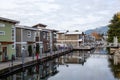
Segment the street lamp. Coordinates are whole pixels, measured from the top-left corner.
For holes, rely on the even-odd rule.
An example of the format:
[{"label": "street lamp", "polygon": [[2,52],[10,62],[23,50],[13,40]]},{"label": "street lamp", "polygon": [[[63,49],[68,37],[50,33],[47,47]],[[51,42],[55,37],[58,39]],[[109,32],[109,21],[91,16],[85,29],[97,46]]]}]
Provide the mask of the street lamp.
[{"label": "street lamp", "polygon": [[13,67],[13,60],[15,60],[15,57],[12,53],[11,60],[11,67]]},{"label": "street lamp", "polygon": [[34,45],[33,50],[33,61],[34,59],[35,51],[36,47]]},{"label": "street lamp", "polygon": [[22,56],[22,67],[24,67],[24,63],[25,53],[25,48],[22,48],[22,54],[21,52]]}]

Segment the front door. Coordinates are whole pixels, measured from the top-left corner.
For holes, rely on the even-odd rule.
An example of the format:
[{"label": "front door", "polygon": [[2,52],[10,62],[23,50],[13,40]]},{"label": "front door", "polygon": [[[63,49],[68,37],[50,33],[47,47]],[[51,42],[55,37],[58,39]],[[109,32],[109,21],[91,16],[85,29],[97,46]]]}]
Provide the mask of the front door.
[{"label": "front door", "polygon": [[3,51],[2,56],[2,61],[6,61],[7,53],[7,47],[3,47],[2,50]]}]

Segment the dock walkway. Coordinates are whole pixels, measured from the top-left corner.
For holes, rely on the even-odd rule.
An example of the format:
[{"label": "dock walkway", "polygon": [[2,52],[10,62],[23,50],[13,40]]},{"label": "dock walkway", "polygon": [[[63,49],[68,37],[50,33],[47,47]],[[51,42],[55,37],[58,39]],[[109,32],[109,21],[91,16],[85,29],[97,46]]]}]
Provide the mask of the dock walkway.
[{"label": "dock walkway", "polygon": [[24,66],[24,68],[37,64],[44,62],[48,60],[50,60],[58,57],[68,53],[72,51],[73,51],[73,49],[69,50],[71,49],[64,49],[66,50],[61,50],[53,52],[52,54],[50,53],[46,53],[42,54],[42,57],[39,56],[37,60],[36,56],[33,57],[35,58],[31,57],[25,57],[24,60],[24,64],[22,64],[22,58],[18,58],[12,62],[12,61],[5,62],[1,62],[0,65],[0,77],[10,74],[13,72],[14,72],[23,68]]}]

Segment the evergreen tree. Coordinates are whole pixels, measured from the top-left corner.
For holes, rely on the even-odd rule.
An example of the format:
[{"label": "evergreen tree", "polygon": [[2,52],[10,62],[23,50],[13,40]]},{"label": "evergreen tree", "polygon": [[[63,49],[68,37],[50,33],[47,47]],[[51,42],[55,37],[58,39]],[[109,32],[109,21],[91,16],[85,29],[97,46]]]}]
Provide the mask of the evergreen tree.
[{"label": "evergreen tree", "polygon": [[107,26],[109,27],[108,34],[108,42],[113,42],[114,35],[115,36],[117,36],[118,40],[119,43],[120,41],[120,13],[118,13],[114,15],[112,20],[111,20],[109,25]]}]

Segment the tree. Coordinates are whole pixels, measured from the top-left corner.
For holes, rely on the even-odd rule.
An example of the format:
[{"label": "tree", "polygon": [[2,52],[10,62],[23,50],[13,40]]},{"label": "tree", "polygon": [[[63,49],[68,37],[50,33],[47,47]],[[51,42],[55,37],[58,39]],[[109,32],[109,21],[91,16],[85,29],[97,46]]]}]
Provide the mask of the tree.
[{"label": "tree", "polygon": [[113,39],[116,35],[118,39],[118,42],[120,42],[120,13],[118,13],[114,15],[112,20],[111,20],[109,25],[107,26],[109,27],[108,34],[108,42],[113,42]]},{"label": "tree", "polygon": [[33,56],[32,55],[33,50],[32,52],[32,46],[30,44],[28,47],[29,56]]}]

